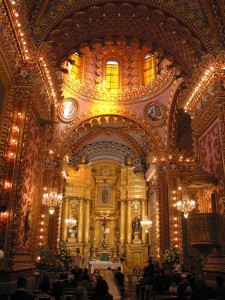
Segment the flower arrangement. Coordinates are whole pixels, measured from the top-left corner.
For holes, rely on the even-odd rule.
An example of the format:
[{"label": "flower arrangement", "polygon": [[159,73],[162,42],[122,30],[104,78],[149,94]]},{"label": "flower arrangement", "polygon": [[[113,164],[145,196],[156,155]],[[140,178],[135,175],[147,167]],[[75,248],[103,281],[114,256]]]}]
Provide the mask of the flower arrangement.
[{"label": "flower arrangement", "polygon": [[36,252],[38,255],[38,260],[35,265],[39,269],[44,269],[48,260],[49,260],[50,256],[50,251],[47,245],[41,245],[37,247]]},{"label": "flower arrangement", "polygon": [[164,254],[163,257],[162,263],[165,264],[173,264],[177,262],[180,258],[180,254],[177,249],[178,248],[172,247],[168,249],[166,249]]},{"label": "flower arrangement", "polygon": [[62,262],[64,262],[71,263],[73,259],[68,249],[65,249],[67,248],[63,246],[59,246],[59,248],[57,250],[57,259]]}]

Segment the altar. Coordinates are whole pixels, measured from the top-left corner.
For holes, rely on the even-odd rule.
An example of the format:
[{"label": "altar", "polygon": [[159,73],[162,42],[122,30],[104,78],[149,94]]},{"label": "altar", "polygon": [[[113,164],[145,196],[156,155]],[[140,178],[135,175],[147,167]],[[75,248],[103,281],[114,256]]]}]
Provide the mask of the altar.
[{"label": "altar", "polygon": [[90,269],[91,269],[91,273],[94,273],[95,270],[105,270],[109,268],[111,268],[113,270],[117,270],[118,267],[121,267],[121,271],[123,272],[123,268],[121,263],[119,262],[102,261],[89,261]]}]

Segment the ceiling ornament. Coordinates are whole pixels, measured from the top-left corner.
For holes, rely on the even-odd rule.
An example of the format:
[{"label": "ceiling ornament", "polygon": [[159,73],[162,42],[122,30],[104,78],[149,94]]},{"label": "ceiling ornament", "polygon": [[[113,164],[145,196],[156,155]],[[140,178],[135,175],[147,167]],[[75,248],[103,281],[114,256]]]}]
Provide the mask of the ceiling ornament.
[{"label": "ceiling ornament", "polygon": [[73,155],[71,157],[69,161],[69,165],[73,166],[75,169],[81,163],[81,159],[84,155],[86,159],[86,163],[92,162],[96,160],[103,159],[107,158],[110,159],[110,157],[124,164],[126,164],[126,163],[128,156],[131,160],[135,171],[142,171],[144,170],[144,166],[140,159],[139,159],[131,149],[124,145],[116,143],[108,142],[95,142],[97,143],[89,144],[84,147],[78,152],[77,152]]},{"label": "ceiling ornament", "polygon": [[166,115],[166,111],[165,106],[160,103],[154,102],[150,102],[146,107],[146,111],[147,117],[152,126],[157,126],[161,125],[164,123]]},{"label": "ceiling ornament", "polygon": [[[57,23],[65,19],[68,23],[71,15],[73,20],[78,15],[81,21],[85,11],[90,22],[93,22],[93,12],[97,13],[104,18],[108,17],[114,10],[115,4],[110,3],[104,4],[105,1],[93,0],[84,1],[80,0],[81,1],[60,1],[59,3],[49,2],[49,6],[51,3],[51,8],[45,8],[39,16],[39,20],[34,28],[34,29],[40,44],[48,36],[52,29],[57,27]],[[186,27],[190,28],[194,35],[202,38],[206,49],[210,48],[210,34],[207,30],[208,29],[205,25],[207,21],[204,17],[205,13],[201,11],[201,6],[197,7],[195,2],[196,11],[190,10],[186,5],[175,0],[167,1],[158,1],[150,0],[148,3],[148,7],[141,5],[135,7],[129,3],[123,3],[120,8],[122,14],[126,13],[135,14],[135,19],[143,15],[149,21],[151,17],[149,6],[156,8],[156,12],[160,12],[164,17],[162,21],[162,25],[164,25],[165,21],[165,14],[159,10],[165,11],[167,15],[174,16],[179,16],[180,20],[182,20]],[[106,10],[101,14],[102,7]],[[103,6],[99,7],[99,3],[103,3]]]},{"label": "ceiling ornament", "polygon": [[77,115],[78,109],[78,104],[76,100],[72,98],[66,98],[68,99],[64,99],[59,106],[58,112],[60,119],[64,122],[71,122],[76,115]]},{"label": "ceiling ornament", "polygon": [[[174,18],[172,14],[168,17],[168,10],[165,15],[162,11],[156,10],[152,10],[144,5],[136,6],[127,3],[119,4],[110,3],[100,6],[94,6],[84,11],[72,11],[67,16],[63,15],[59,15],[54,19],[52,23],[47,20],[45,25],[41,24],[39,33],[45,35],[44,40],[51,46],[57,61],[56,64],[59,64],[62,60],[70,55],[72,51],[77,50],[81,44],[94,39],[104,37],[104,34],[95,28],[107,27],[107,35],[111,35],[115,36],[122,35],[127,35],[135,37],[139,36],[142,40],[154,43],[157,47],[166,48],[168,53],[174,57],[177,62],[183,69],[185,74],[190,76],[192,71],[191,68],[198,63],[200,56],[204,53],[203,49],[213,50],[213,47],[208,45],[212,40],[198,18],[194,14],[190,15],[191,21],[186,27],[182,26],[180,22]],[[183,20],[187,21],[187,14],[188,10],[186,8]],[[65,2],[62,7],[61,11],[65,13]],[[175,42],[177,46],[176,54],[173,46]],[[193,17],[198,26],[193,26]],[[201,37],[201,42],[196,38]],[[55,26],[48,28],[50,24]],[[198,31],[199,25],[202,30]],[[55,12],[51,11],[52,16]],[[88,36],[84,35],[87,31]],[[192,28],[191,32],[188,28]],[[164,43],[160,43],[163,39]]]},{"label": "ceiling ornament", "polygon": [[199,64],[198,68],[196,68],[190,81],[182,91],[179,96],[179,102],[180,106],[184,107],[189,113],[194,116],[194,113],[198,106],[200,101],[202,101],[202,94],[207,86],[211,84],[216,76],[220,76],[222,71],[224,73],[225,63],[225,52],[224,50],[219,53],[220,54],[216,57],[210,54],[204,56]]}]

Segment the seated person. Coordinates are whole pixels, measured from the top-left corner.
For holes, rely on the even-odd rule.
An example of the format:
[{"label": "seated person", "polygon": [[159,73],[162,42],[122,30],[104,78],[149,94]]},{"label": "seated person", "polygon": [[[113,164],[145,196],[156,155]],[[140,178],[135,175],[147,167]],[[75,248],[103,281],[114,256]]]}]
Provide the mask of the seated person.
[{"label": "seated person", "polygon": [[169,287],[169,292],[172,293],[177,293],[177,289],[178,287],[175,281],[172,281]]},{"label": "seated person", "polygon": [[34,297],[26,291],[26,286],[27,282],[26,278],[22,277],[19,277],[17,281],[17,288],[15,292],[10,295],[10,299],[13,300],[21,299],[30,300],[34,299]]}]

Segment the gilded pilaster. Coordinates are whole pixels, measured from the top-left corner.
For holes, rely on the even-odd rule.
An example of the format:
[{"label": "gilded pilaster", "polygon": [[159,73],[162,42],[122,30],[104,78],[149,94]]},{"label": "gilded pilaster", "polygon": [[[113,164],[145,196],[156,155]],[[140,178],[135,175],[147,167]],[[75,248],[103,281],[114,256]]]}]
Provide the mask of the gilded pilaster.
[{"label": "gilded pilaster", "polygon": [[121,200],[120,203],[121,207],[120,218],[120,240],[123,245],[125,242],[125,224],[126,226],[125,221],[125,200]]},{"label": "gilded pilaster", "polygon": [[130,200],[128,200],[128,210],[127,225],[127,242],[129,245],[132,241],[132,225],[131,227],[132,221],[132,201]]},{"label": "gilded pilaster", "polygon": [[78,243],[82,243],[83,241],[84,226],[83,221],[83,215],[84,205],[84,201],[82,198],[79,202],[79,209],[78,224]]},{"label": "gilded pilaster", "polygon": [[63,203],[62,213],[61,226],[61,239],[62,241],[66,241],[67,239],[67,233],[68,229],[66,225],[65,224],[65,220],[69,218],[69,200],[67,199],[65,199]]},{"label": "gilded pilaster", "polygon": [[[146,201],[144,198],[141,202],[141,207],[142,221],[143,219],[144,221],[147,214],[147,210]],[[142,241],[144,244],[147,243],[147,235],[144,228],[141,228],[142,236]]]},{"label": "gilded pilaster", "polygon": [[84,242],[87,243],[89,242],[90,238],[89,239],[90,235],[90,199],[86,199],[86,203],[85,216],[84,233]]}]

